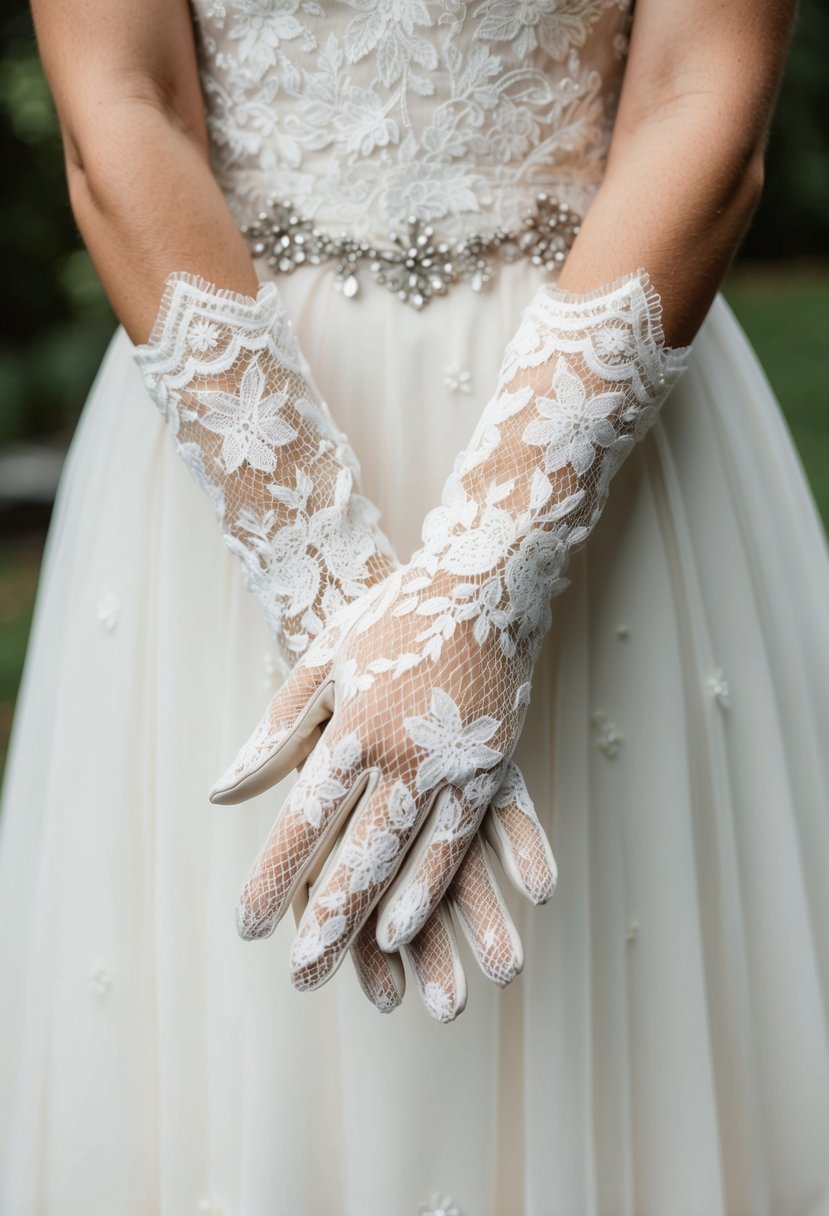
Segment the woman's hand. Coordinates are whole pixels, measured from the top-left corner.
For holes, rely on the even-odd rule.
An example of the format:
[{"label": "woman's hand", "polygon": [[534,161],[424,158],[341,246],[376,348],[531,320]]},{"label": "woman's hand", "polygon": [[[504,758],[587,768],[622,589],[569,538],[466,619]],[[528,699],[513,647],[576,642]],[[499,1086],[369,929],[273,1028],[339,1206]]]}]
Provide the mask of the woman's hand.
[{"label": "woman's hand", "polygon": [[[646,434],[689,352],[664,348],[659,300],[643,271],[637,271],[587,298],[541,288],[506,350],[497,387],[470,443],[443,489],[442,505],[425,519],[422,547],[407,565],[332,621],[275,699],[266,720],[213,793],[214,800],[235,800],[266,787],[308,756],[306,765],[246,883],[240,910],[240,931],[251,938],[272,932],[316,855],[345,829],[341,846],[332,853],[301,920],[291,957],[292,980],[299,988],[315,988],[328,979],[382,896],[376,939],[383,950],[395,950],[415,937],[442,898],[506,772],[523,724],[535,661],[551,618],[551,599],[568,585],[564,573],[570,554],[589,534],[602,512],[611,479],[637,441]],[[545,898],[545,854],[537,853],[539,898]]]},{"label": "woman's hand", "polygon": [[[509,721],[497,729],[488,717],[443,739],[440,728],[461,726],[448,697],[435,696],[430,676],[416,684],[405,677],[411,662],[377,672],[382,634],[391,626],[394,646],[411,657],[424,626],[423,616],[397,612],[421,577],[411,571],[397,573],[327,628],[274,697],[265,718],[211,794],[213,802],[236,802],[270,787],[309,757],[245,885],[239,909],[239,931],[246,939],[267,936],[306,886],[309,873],[328,857],[305,911],[292,955],[292,979],[301,988],[317,987],[333,974],[354,939],[361,955],[370,961],[374,950],[360,930],[431,809],[434,829],[423,836],[424,897],[406,918],[407,932],[381,945],[388,952],[414,941],[436,910],[460,865],[451,896],[485,974],[502,984],[521,970],[521,947],[480,842],[464,857],[489,805],[487,836],[514,884],[535,903],[547,902],[555,889],[556,871],[552,854],[519,772],[508,762],[527,706],[522,694]],[[422,941],[409,951],[424,992],[439,1009],[454,1008],[458,997],[436,999],[432,977],[448,972],[454,994],[461,990],[444,912],[439,914]],[[454,691],[465,708],[490,690],[467,679],[473,624],[450,645],[442,647],[447,675],[454,669],[465,686]],[[437,726],[436,748],[419,745],[411,737]],[[452,722],[431,722],[434,704],[447,713]],[[339,849],[331,848],[347,819],[349,825]],[[421,723],[409,722],[407,713],[424,710]]]}]

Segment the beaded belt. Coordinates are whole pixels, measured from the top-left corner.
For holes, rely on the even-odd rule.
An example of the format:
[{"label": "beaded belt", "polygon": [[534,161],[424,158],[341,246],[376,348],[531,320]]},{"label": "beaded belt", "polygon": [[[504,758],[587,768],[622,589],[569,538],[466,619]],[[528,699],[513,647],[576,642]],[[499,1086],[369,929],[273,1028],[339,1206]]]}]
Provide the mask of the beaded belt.
[{"label": "beaded belt", "polygon": [[388,245],[383,247],[342,234],[338,236],[326,235],[285,201],[272,199],[254,223],[241,228],[254,257],[266,257],[269,267],[287,273],[304,263],[318,265],[331,260],[337,261],[335,279],[346,298],[354,298],[359,293],[358,271],[366,262],[376,282],[419,311],[436,295],[444,295],[449,285],[464,280],[474,291],[481,291],[493,274],[492,258],[496,254],[508,263],[522,257],[550,271],[559,269],[580,228],[580,219],[568,206],[541,192],[517,229],[497,229],[487,234],[472,234],[454,242],[440,241],[432,226],[412,217],[406,223],[406,232],[390,232]]}]

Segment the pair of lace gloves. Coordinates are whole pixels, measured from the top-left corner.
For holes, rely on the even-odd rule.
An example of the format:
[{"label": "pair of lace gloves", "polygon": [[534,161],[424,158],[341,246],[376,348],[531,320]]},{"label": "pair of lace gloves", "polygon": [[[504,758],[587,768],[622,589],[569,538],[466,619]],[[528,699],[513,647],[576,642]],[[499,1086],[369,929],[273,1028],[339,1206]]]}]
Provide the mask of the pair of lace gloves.
[{"label": "pair of lace gloves", "polygon": [[385,1011],[402,999],[404,978],[397,951],[406,950],[426,1006],[440,1020],[449,1021],[464,1007],[466,987],[448,904],[453,907],[485,974],[504,985],[522,969],[521,943],[495,878],[483,833],[516,886],[537,904],[551,898],[556,864],[512,756],[527,712],[532,672],[571,553],[585,541],[602,512],[613,474],[648,428],[685,365],[690,348],[666,348],[661,330],[660,301],[641,269],[588,296],[575,296],[545,285],[538,289],[505,353],[496,388],[424,528],[422,546],[405,566],[398,568],[373,507],[356,491],[357,463],[317,393],[272,283],[262,285],[256,299],[229,294],[189,275],[170,276],[150,342],[135,352],[148,389],[167,418],[184,461],[210,497],[230,547],[240,557],[286,660],[296,663],[253,735],[210,795],[215,803],[237,802],[263,791],[301,765],[301,773],[247,879],[239,906],[239,931],[246,939],[268,936],[292,903],[301,917],[291,953],[291,976],[297,988],[314,989],[330,978],[350,948],[364,992]]}]

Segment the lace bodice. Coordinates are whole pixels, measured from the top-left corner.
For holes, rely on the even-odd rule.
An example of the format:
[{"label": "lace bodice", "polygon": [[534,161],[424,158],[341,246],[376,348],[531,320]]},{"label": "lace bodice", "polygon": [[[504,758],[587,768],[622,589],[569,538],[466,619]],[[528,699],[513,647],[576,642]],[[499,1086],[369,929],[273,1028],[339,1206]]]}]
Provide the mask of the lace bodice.
[{"label": "lace bodice", "polygon": [[497,227],[515,227],[540,188],[549,191],[583,215],[601,178],[627,46],[630,0],[335,0],[194,0],[214,169],[240,221],[249,221],[270,197],[286,198],[321,227],[375,240],[411,215],[432,222],[450,237]]}]

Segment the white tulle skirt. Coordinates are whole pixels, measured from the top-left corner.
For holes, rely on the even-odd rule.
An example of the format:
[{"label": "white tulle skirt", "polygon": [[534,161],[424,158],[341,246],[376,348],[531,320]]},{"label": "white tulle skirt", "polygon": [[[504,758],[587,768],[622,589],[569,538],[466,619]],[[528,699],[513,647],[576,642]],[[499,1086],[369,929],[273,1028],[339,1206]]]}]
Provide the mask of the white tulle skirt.
[{"label": "white tulle skirt", "polygon": [[[829,552],[800,464],[767,382],[725,302],[717,298],[698,338],[690,367],[656,425],[616,478],[602,522],[571,566],[572,584],[557,605],[518,756],[558,857],[559,891],[543,910],[510,898],[526,947],[525,973],[504,993],[471,972],[468,1011],[448,1028],[429,1020],[412,988],[399,1012],[384,1018],[365,1001],[349,964],[319,993],[297,995],[286,977],[292,922],[261,944],[235,936],[235,897],[286,789],[236,808],[212,808],[205,793],[258,718],[277,676],[262,615],[142,386],[125,334],[116,334],[80,422],[64,474],[49,541],[8,771],[0,842],[0,1213],[10,1216],[413,1216],[445,1199],[468,1216],[827,1216],[829,1203]],[[418,315],[371,284],[355,302],[338,294],[329,270],[306,268],[279,282],[318,383],[362,459],[365,491],[381,505],[386,530],[404,558],[493,385],[502,351],[538,281],[532,268],[513,264],[479,297],[459,287]]]}]

